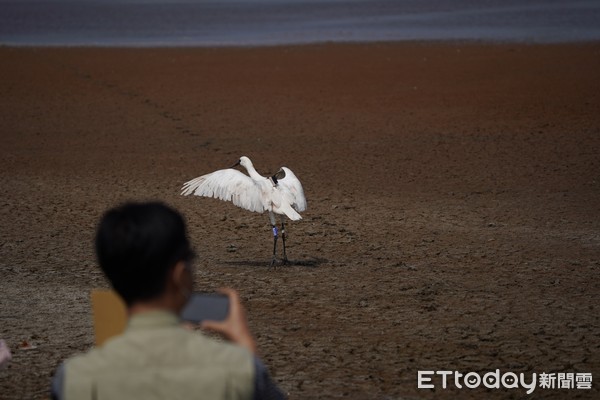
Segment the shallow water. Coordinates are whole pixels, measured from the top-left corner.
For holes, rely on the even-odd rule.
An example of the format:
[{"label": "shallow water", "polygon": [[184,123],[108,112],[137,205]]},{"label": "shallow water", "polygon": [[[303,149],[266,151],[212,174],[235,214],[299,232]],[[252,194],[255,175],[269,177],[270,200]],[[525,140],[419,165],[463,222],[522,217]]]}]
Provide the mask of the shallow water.
[{"label": "shallow water", "polygon": [[292,43],[393,41],[412,40],[473,40],[530,42],[535,43],[585,41],[600,40],[600,1],[574,1],[556,0],[534,1],[470,0],[448,1],[389,0],[261,1],[124,0],[94,0],[72,1],[56,0],[34,1],[12,1],[0,0],[0,44],[16,45],[186,46],[191,45],[260,45]]}]

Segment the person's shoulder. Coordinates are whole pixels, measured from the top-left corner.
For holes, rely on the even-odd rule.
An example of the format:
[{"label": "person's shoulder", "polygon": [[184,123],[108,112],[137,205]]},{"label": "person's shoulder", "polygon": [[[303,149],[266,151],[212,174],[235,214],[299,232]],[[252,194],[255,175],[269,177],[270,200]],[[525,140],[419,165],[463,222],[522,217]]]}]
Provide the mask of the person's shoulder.
[{"label": "person's shoulder", "polygon": [[94,347],[85,352],[76,354],[66,359],[63,363],[64,367],[75,368],[82,371],[93,368],[97,368],[98,364],[102,364],[105,358],[101,356],[101,348]]},{"label": "person's shoulder", "polygon": [[110,340],[100,347],[95,347],[84,353],[73,356],[66,360],[65,364],[70,368],[75,368],[81,372],[111,369],[115,366],[133,366],[144,363],[144,359],[161,359],[164,363],[174,365],[183,365],[192,364],[197,366],[214,367],[225,366],[229,369],[252,369],[253,361],[253,355],[245,348],[207,335],[199,331],[193,331],[180,327],[162,330],[162,332],[126,333]]},{"label": "person's shoulder", "polygon": [[190,331],[188,337],[189,341],[190,351],[205,353],[211,353],[213,362],[226,361],[230,362],[235,360],[244,361],[248,363],[253,363],[253,355],[245,348],[241,346],[209,336],[201,332],[194,331]]},{"label": "person's shoulder", "polygon": [[198,366],[216,366],[223,364],[230,366],[237,364],[241,366],[251,365],[253,356],[246,348],[208,335],[201,331],[191,330],[179,325],[158,331],[129,332],[114,341],[107,343],[101,351],[112,359],[119,357],[130,352],[131,348],[142,349],[146,355],[151,354],[173,365],[192,363]]}]

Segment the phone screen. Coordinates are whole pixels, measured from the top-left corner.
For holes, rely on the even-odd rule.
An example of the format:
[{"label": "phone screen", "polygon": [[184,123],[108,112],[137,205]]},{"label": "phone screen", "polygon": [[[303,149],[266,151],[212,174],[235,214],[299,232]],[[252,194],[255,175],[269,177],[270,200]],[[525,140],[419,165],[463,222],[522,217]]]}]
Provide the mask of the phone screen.
[{"label": "phone screen", "polygon": [[221,321],[227,318],[229,308],[229,299],[226,295],[215,293],[209,293],[195,292],[192,295],[180,315],[182,320],[195,323],[199,323],[205,320]]}]

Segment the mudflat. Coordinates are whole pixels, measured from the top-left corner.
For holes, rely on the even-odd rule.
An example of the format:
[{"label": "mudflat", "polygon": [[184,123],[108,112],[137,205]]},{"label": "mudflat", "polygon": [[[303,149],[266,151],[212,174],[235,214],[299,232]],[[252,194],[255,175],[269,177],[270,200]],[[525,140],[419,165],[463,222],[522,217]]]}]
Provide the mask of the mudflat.
[{"label": "mudflat", "polygon": [[[537,45],[456,43],[383,43],[236,48],[122,49],[100,48],[0,48],[0,336],[12,349],[13,361],[0,372],[0,399],[48,399],[51,374],[62,359],[91,347],[94,339],[89,299],[90,289],[108,287],[96,263],[92,241],[97,221],[106,209],[128,200],[161,200],[181,210],[189,225],[189,235],[200,256],[196,265],[196,286],[204,291],[230,285],[241,292],[262,357],[277,381],[292,399],[522,398],[526,389],[457,388],[452,379],[444,390],[439,376],[434,376],[435,389],[418,389],[418,371],[513,372],[531,381],[532,373],[593,373],[592,389],[534,389],[535,399],[598,398],[600,373],[600,56],[599,44]],[[179,196],[181,185],[191,178],[232,165],[242,154],[250,157],[261,174],[274,173],[282,164],[292,169],[303,183],[309,206],[302,221],[287,224],[289,265],[269,269],[273,237],[267,216],[251,213],[219,200]]]}]

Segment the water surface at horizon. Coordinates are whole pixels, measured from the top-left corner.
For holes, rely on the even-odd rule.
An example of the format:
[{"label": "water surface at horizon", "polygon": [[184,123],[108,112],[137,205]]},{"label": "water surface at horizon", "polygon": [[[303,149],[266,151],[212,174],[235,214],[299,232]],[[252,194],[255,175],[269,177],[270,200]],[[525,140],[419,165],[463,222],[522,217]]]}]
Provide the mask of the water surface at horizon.
[{"label": "water surface at horizon", "polygon": [[480,0],[460,0],[456,1],[436,0],[331,0],[315,1],[271,0],[205,1],[183,0],[88,0],[76,1],[60,0],[16,1],[0,0],[0,44],[10,45],[127,46],[241,46],[331,42],[355,42],[429,40],[468,40],[535,43],[550,43],[592,41],[600,41],[600,0],[567,1],[563,0]]}]

